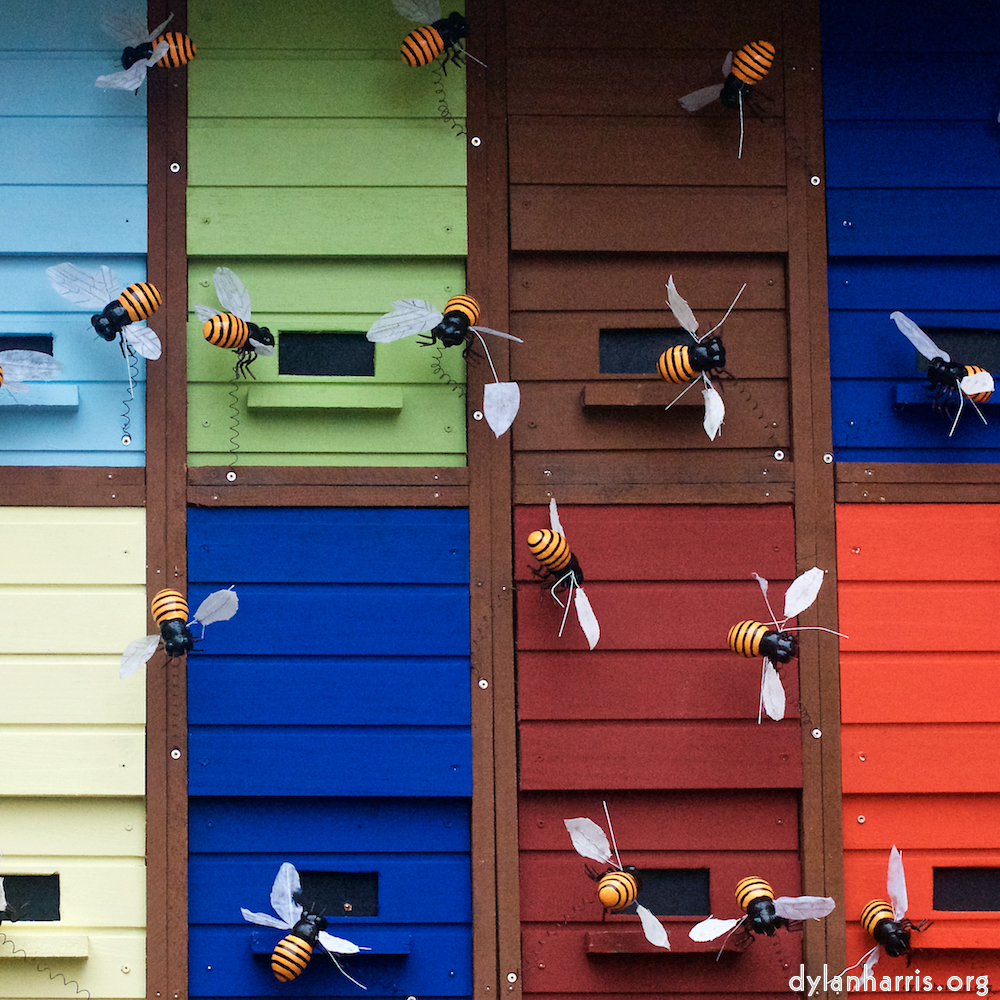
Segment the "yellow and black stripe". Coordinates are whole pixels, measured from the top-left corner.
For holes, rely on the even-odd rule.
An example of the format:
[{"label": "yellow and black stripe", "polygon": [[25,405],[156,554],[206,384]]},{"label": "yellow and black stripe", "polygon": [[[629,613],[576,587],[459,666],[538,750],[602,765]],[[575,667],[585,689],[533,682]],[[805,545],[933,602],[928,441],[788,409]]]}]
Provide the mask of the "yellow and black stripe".
[{"label": "yellow and black stripe", "polygon": [[406,36],[401,45],[401,53],[405,62],[412,67],[423,66],[429,63],[442,53],[445,47],[444,41],[436,28],[430,25],[426,25],[416,29]]},{"label": "yellow and black stripe", "polygon": [[184,595],[175,590],[165,589],[156,594],[151,603],[151,613],[158,625],[177,619],[187,622],[188,618],[188,604]]},{"label": "yellow and black stripe", "polygon": [[229,313],[214,315],[210,320],[206,321],[203,327],[203,336],[210,344],[227,349],[241,350],[247,345],[249,337],[249,328],[247,323],[239,317]]},{"label": "yellow and black stripe", "polygon": [[153,45],[154,48],[162,42],[167,42],[169,49],[162,59],[155,64],[166,68],[176,68],[189,62],[196,55],[196,47],[188,35],[177,32],[167,32],[156,39]]},{"label": "yellow and black stripe", "polygon": [[691,381],[699,374],[692,365],[690,356],[691,352],[690,345],[675,345],[660,355],[657,365],[657,371],[665,381],[677,384]]},{"label": "yellow and black stripe", "polygon": [[728,635],[728,645],[737,654],[745,657],[754,658],[761,655],[761,643],[770,630],[760,622],[747,620],[739,622],[730,629]]},{"label": "yellow and black stripe", "polygon": [[772,43],[765,41],[750,42],[741,48],[734,56],[731,71],[734,76],[743,83],[753,86],[761,81],[767,74],[772,65],[775,54],[775,48]]},{"label": "yellow and black stripe", "polygon": [[459,313],[467,318],[470,326],[477,324],[480,313],[480,308],[477,300],[470,296],[466,295],[457,295],[449,299],[445,306],[443,315],[447,316],[451,313]]},{"label": "yellow and black stripe", "polygon": [[555,572],[565,569],[573,557],[564,535],[547,529],[532,531],[527,540],[529,548],[540,564]]},{"label": "yellow and black stripe", "polygon": [[148,319],[158,308],[162,303],[162,297],[154,285],[146,282],[140,282],[129,285],[119,296],[117,301],[125,311],[131,322],[138,322]]},{"label": "yellow and black stripe", "polygon": [[894,912],[889,902],[883,899],[877,898],[868,902],[862,911],[861,918],[862,927],[874,938],[876,928],[883,920],[894,920]]},{"label": "yellow and black stripe", "polygon": [[289,934],[276,945],[271,957],[271,968],[278,981],[287,982],[294,980],[305,970],[313,950],[312,944],[296,934]]},{"label": "yellow and black stripe", "polygon": [[622,910],[635,902],[638,891],[638,884],[636,878],[629,872],[613,870],[602,876],[598,885],[598,898],[606,909],[614,911]]},{"label": "yellow and black stripe", "polygon": [[756,876],[750,876],[741,880],[736,887],[735,896],[738,904],[745,913],[750,906],[759,899],[774,900],[774,894],[772,888],[766,880]]}]

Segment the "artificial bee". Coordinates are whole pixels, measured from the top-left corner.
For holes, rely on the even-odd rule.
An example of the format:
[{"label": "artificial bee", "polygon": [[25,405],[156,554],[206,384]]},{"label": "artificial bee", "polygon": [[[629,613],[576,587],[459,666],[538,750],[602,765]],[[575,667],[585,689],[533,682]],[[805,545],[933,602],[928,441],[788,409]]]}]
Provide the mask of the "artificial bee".
[{"label": "artificial bee", "polygon": [[748,933],[773,936],[779,928],[788,928],[791,922],[826,917],[835,907],[835,901],[831,897],[805,896],[775,898],[772,888],[768,882],[758,876],[749,876],[738,883],[735,892],[736,901],[745,914],[742,918],[718,919],[711,916],[695,925],[689,932],[689,938],[701,942],[714,940],[726,933],[731,934],[743,924]]},{"label": "artificial bee", "polygon": [[366,988],[342,968],[335,955],[358,954],[362,948],[344,939],[326,933],[327,921],[323,916],[306,911],[298,900],[302,894],[299,873],[291,863],[285,862],[280,867],[272,887],[270,898],[271,904],[278,917],[241,908],[242,915],[247,922],[291,931],[274,948],[271,958],[271,969],[278,981],[289,982],[298,977],[305,970],[317,942],[325,950],[339,970],[356,985]]},{"label": "artificial bee", "polygon": [[[151,614],[160,629],[159,633],[134,641],[128,645],[122,656],[120,666],[120,678],[124,679],[132,675],[151,658],[162,639],[168,657],[176,658],[193,649],[195,641],[188,620],[188,604],[184,595],[177,590],[163,589],[156,594],[151,603]],[[230,589],[213,592],[200,604],[193,619],[202,625],[201,639],[208,624],[231,619],[239,608],[239,602],[235,591]]]},{"label": "artificial bee", "polygon": [[121,58],[122,70],[112,74],[99,76],[96,81],[96,87],[137,91],[145,79],[147,70],[166,56],[172,45],[165,37],[158,37],[172,18],[172,14],[154,30],[147,33],[146,23],[123,13],[109,13],[103,17],[103,27],[108,34],[124,46]]},{"label": "artificial bee", "polygon": [[196,53],[196,46],[188,35],[177,32],[168,32],[157,38],[153,44],[157,46],[163,42],[167,42],[168,48],[158,65],[168,68],[177,68],[193,59]]},{"label": "artificial bee", "polygon": [[[585,816],[564,820],[564,824],[570,836],[574,848],[581,856],[612,867],[602,873],[598,873],[589,866],[584,866],[588,876],[598,883],[598,898],[607,911],[619,912],[634,904],[647,940],[655,946],[670,949],[667,932],[661,923],[650,910],[637,901],[641,883],[634,867],[623,868],[615,845],[613,854],[607,838],[600,826]],[[614,835],[605,801],[604,806],[613,844]]]},{"label": "artificial bee", "polygon": [[29,380],[48,381],[63,373],[63,365],[51,356],[42,352],[23,350],[0,351],[0,387],[5,387],[11,392],[26,392],[30,387],[22,383]]},{"label": "artificial bee", "polygon": [[922,931],[933,922],[926,919],[915,924],[905,917],[908,904],[904,870],[900,851],[893,845],[889,858],[887,874],[887,894],[891,902],[881,899],[873,899],[863,908],[860,919],[863,927],[877,943],[857,964],[863,964],[863,980],[873,975],[871,971],[879,959],[881,947],[891,957],[907,956],[907,966],[910,965],[913,950],[910,941],[910,931]]},{"label": "artificial bee", "polygon": [[268,328],[259,326],[251,322],[251,306],[250,297],[244,285],[231,269],[218,267],[213,276],[213,281],[219,301],[228,312],[220,314],[209,306],[194,305],[194,311],[203,324],[203,336],[210,344],[225,349],[233,349],[237,356],[237,363],[234,369],[234,378],[246,373],[255,378],[249,367],[259,355],[273,355],[275,351],[275,340]]},{"label": "artificial bee", "polygon": [[979,366],[954,363],[947,352],[941,350],[923,330],[903,313],[895,310],[890,316],[907,339],[929,362],[927,373],[929,388],[933,389],[936,402],[957,392],[959,403],[948,437],[952,436],[956,428],[964,406],[967,398],[985,425],[986,419],[976,404],[989,400],[994,389],[994,380],[991,374]]},{"label": "artificial bee", "polygon": [[720,338],[712,336],[723,324],[745,289],[743,285],[721,321],[701,337],[697,336],[699,324],[687,302],[677,292],[670,274],[667,285],[667,304],[680,325],[692,336],[695,345],[683,344],[672,347],[659,356],[656,370],[665,380],[674,384],[691,383],[665,409],[670,408],[700,377],[704,387],[702,391],[705,402],[704,428],[711,441],[718,435],[725,416],[725,408],[721,396],[715,388],[710,376],[725,370],[725,350]]},{"label": "artificial bee", "polygon": [[476,325],[480,314],[479,303],[470,295],[458,295],[448,299],[443,313],[424,300],[399,300],[393,302],[393,311],[380,317],[367,332],[369,342],[388,343],[418,334],[425,335],[419,342],[422,347],[440,343],[442,349],[464,345],[463,357],[467,358],[472,352],[474,337],[479,338],[493,372],[495,381],[484,385],[483,415],[497,439],[510,427],[519,409],[520,401],[519,387],[516,382],[500,382],[482,334],[486,333],[520,343],[522,339],[507,333]]},{"label": "artificial bee", "polygon": [[446,74],[446,65],[450,61],[463,66],[464,49],[460,48],[460,42],[469,35],[469,24],[463,16],[454,11],[444,20],[439,0],[393,0],[393,7],[404,17],[421,25],[407,35],[401,46],[402,59],[412,67],[427,65],[444,52],[441,64],[442,71]]},{"label": "artificial bee", "polygon": [[4,885],[4,878],[0,875],[0,925],[5,919],[11,922],[15,922],[21,918],[23,908],[9,903],[6,896]]},{"label": "artificial bee", "polygon": [[742,621],[733,626],[728,632],[728,644],[736,654],[750,658],[763,656],[763,661],[758,718],[760,724],[763,711],[773,720],[779,721],[784,717],[785,703],[785,692],[773,661],[787,664],[796,651],[795,637],[784,629],[785,623],[814,604],[826,573],[815,566],[795,579],[788,587],[784,601],[784,617],[779,625],[767,598],[768,581],[757,574],[753,574],[761,589],[769,613],[772,617],[772,628],[755,621]]},{"label": "artificial bee", "polygon": [[[552,598],[565,610],[559,632],[561,638],[569,610],[570,598],[572,597],[578,620],[587,640],[590,650],[594,649],[600,637],[600,627],[588,598],[583,590],[583,575],[577,560],[569,548],[559,517],[555,499],[551,498],[549,507],[550,519],[550,530],[540,529],[530,533],[527,540],[529,548],[539,561],[540,567],[531,571],[543,580],[556,579],[551,588]],[[566,605],[556,595],[556,591],[561,588],[568,589]]]},{"label": "artificial bee", "polygon": [[717,85],[711,85],[680,98],[681,106],[690,113],[696,111],[718,98],[726,108],[740,110],[740,136],[738,159],[742,156],[743,134],[743,110],[744,98],[749,100],[754,88],[767,74],[774,60],[775,48],[772,43],[765,41],[750,42],[735,53],[729,52],[724,61],[722,72],[724,82],[721,88]]}]

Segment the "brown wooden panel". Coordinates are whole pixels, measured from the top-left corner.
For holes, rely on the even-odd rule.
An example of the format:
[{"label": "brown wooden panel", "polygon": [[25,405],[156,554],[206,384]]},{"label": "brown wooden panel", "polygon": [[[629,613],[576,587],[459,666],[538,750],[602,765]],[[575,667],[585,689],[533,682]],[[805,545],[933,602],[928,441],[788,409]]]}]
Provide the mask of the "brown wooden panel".
[{"label": "brown wooden panel", "polygon": [[784,311],[786,306],[785,263],[781,256],[743,256],[731,252],[712,256],[669,253],[629,253],[613,254],[583,253],[543,254],[521,253],[511,257],[510,286],[512,321],[522,322],[525,318],[516,314],[531,311],[554,311],[613,310],[617,313],[652,309],[668,318],[665,284],[670,274],[703,323],[715,312],[720,320],[744,281],[747,285],[739,301],[739,311]]},{"label": "brown wooden panel", "polygon": [[515,451],[674,449],[753,448],[773,451],[789,448],[788,385],[782,380],[759,379],[738,379],[725,382],[726,420],[715,442],[709,439],[703,427],[703,408],[690,407],[672,408],[668,411],[646,408],[621,408],[608,413],[583,407],[581,398],[584,382],[529,382],[521,385],[521,409],[511,432]]},{"label": "brown wooden panel", "polygon": [[843,787],[844,793],[960,792],[1000,792],[1000,726],[988,723],[962,724],[937,723],[918,725],[844,725],[842,731]]},{"label": "brown wooden panel", "polygon": [[523,793],[519,796],[518,825],[521,851],[562,851],[569,845],[563,819],[586,815],[606,829],[602,801],[607,800],[616,835],[629,851],[751,851],[774,852],[798,850],[797,795],[790,790],[734,790],[724,797],[709,791],[604,792],[597,794],[563,792]]},{"label": "brown wooden panel", "polygon": [[140,507],[146,503],[146,472],[145,468],[27,467],[8,467],[0,469],[0,504],[7,506],[95,506],[106,507],[125,506]]},{"label": "brown wooden panel", "polygon": [[738,125],[727,115],[673,119],[637,117],[563,117],[530,115],[513,117],[510,123],[511,182],[515,184],[655,184],[728,186],[736,182],[745,187],[779,187],[785,184],[785,160],[764,153],[784,145],[783,123],[779,120],[757,120],[751,117],[747,124],[752,141],[738,167],[733,164],[734,140],[738,141]]},{"label": "brown wooden panel", "polygon": [[903,835],[909,848],[933,849],[945,844],[954,850],[995,848],[997,844],[996,818],[1000,813],[1000,794],[983,794],[972,796],[946,793],[914,795],[900,793],[896,794],[846,794],[843,800],[844,838],[845,850],[880,850]]},{"label": "brown wooden panel", "polygon": [[718,188],[633,186],[629,187],[511,185],[510,208],[511,250],[660,252],[727,252],[736,247],[746,253],[777,253],[787,249],[788,223],[783,190],[776,188]]},{"label": "brown wooden panel", "polygon": [[[640,54],[625,50],[588,53],[550,53],[543,60],[534,55],[514,55],[508,64],[509,104],[511,115],[642,116],[671,117],[697,123],[716,117],[725,118],[732,127],[732,140],[728,155],[735,173],[750,156],[782,158],[783,146],[764,144],[753,129],[760,117],[781,118],[784,112],[782,61],[776,60],[764,81],[756,87],[751,100],[756,113],[747,113],[743,160],[737,160],[739,113],[716,102],[692,114],[680,106],[680,97],[718,81],[721,92],[723,80],[721,70],[727,49],[669,54]],[[756,33],[737,45],[763,37]]]},{"label": "brown wooden panel", "polygon": [[[657,311],[599,311],[519,312],[511,314],[511,332],[525,341],[512,352],[512,377],[521,383],[539,379],[625,379],[641,377],[636,375],[601,375],[599,342],[601,329],[681,328],[666,307],[662,280],[657,292],[662,300]],[[788,346],[787,321],[784,312],[749,310],[743,307],[744,292],[739,305],[727,319],[721,333],[726,350],[726,369],[737,379],[788,378]],[[729,299],[721,308],[702,308],[690,299],[702,332],[707,332],[721,320],[745,278],[729,277]],[[602,273],[594,277],[610,299],[617,293],[608,288],[614,275]],[[658,382],[662,381],[656,373],[657,355],[651,355],[647,370]],[[733,382],[720,379],[722,391],[728,396]],[[683,276],[688,279],[693,272],[687,271]],[[592,287],[590,295],[600,294]]]},{"label": "brown wooden panel", "polygon": [[746,722],[600,723],[522,723],[520,727],[521,765],[520,784],[521,790],[631,788],[792,788],[801,786],[801,747],[797,720],[758,725],[755,720]]}]

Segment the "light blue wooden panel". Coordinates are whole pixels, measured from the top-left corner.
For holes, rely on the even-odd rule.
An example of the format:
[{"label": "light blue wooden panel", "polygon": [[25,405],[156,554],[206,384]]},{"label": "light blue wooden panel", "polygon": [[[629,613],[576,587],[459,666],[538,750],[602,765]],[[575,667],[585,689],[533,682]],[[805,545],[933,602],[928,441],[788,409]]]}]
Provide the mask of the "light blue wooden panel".
[{"label": "light blue wooden panel", "polygon": [[[112,39],[101,27],[101,15],[110,7],[99,0],[48,0],[43,4],[28,0],[4,0],[0,18],[0,50],[32,50],[78,52],[82,50],[113,51],[115,47]],[[134,2],[119,5],[122,10],[137,11],[140,18],[145,9],[145,4]]]},{"label": "light blue wooden panel", "polygon": [[106,53],[91,55],[56,53],[15,52],[5,53],[0,61],[0,86],[6,98],[2,109],[5,116],[20,117],[76,116],[85,117],[102,116],[146,119],[146,94],[144,86],[137,94],[131,91],[98,88],[95,84],[97,76],[120,70],[120,48],[115,54],[110,47]]}]

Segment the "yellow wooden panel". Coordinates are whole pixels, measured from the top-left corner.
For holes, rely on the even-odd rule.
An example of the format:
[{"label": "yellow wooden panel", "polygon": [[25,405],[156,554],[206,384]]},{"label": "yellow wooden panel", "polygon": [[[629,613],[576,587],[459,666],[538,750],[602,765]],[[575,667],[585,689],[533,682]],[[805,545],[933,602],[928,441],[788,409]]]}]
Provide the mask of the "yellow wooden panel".
[{"label": "yellow wooden panel", "polygon": [[97,584],[143,583],[145,578],[145,517],[142,508],[0,508],[0,527],[4,540],[4,558],[0,562],[0,584],[84,583]]},{"label": "yellow wooden panel", "polygon": [[82,796],[105,795],[118,797],[143,794],[145,785],[144,734],[141,727],[62,730],[45,727],[7,726],[0,730],[0,795],[31,796]]},{"label": "yellow wooden panel", "polygon": [[87,958],[89,954],[89,942],[87,934],[56,934],[33,931],[28,925],[21,925],[17,930],[16,944],[18,951],[9,953],[0,948],[0,959],[17,960],[21,957],[34,958]]},{"label": "yellow wooden panel", "polygon": [[0,619],[4,624],[4,649],[6,653],[56,653],[121,654],[129,642],[147,634],[147,612],[145,586],[136,585],[116,587],[101,586],[87,589],[44,586],[21,588],[0,588]]},{"label": "yellow wooden panel", "polygon": [[[127,723],[142,724],[145,720],[145,688],[142,671],[137,677],[124,681],[119,676],[120,655],[101,656],[0,656],[0,682],[4,695],[0,700],[0,724],[20,723]],[[139,639],[142,625],[133,637]]]},{"label": "yellow wooden panel", "polygon": [[[88,934],[89,957],[85,959],[53,958],[40,962],[45,970],[40,972],[35,962],[5,961],[0,964],[3,997],[9,1000],[24,998],[79,1000],[73,986],[67,986],[58,975],[76,982],[94,998],[145,998],[145,941],[143,933],[139,930],[132,932],[92,932]],[[40,926],[27,929],[21,924],[5,924],[0,929],[0,954],[12,954],[17,947],[21,934],[33,943],[43,933]],[[65,930],[53,928],[56,936],[65,936]]]},{"label": "yellow wooden panel", "polygon": [[145,852],[145,812],[142,798],[10,798],[3,799],[3,857],[0,861],[0,872],[14,871],[43,855],[60,864],[63,857],[143,857]]}]

